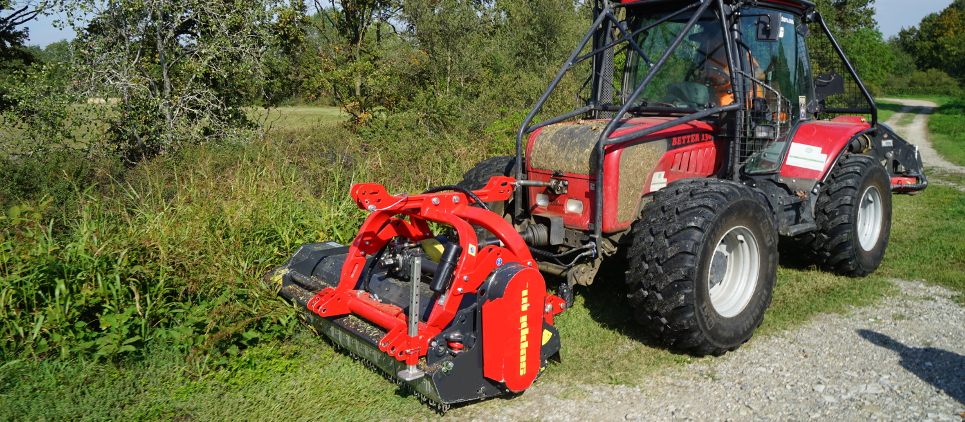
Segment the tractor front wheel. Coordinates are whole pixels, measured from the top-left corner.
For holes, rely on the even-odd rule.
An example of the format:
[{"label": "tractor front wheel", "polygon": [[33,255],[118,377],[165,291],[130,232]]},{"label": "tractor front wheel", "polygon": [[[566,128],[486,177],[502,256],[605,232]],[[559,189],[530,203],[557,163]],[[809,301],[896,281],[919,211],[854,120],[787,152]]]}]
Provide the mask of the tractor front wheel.
[{"label": "tractor front wheel", "polygon": [[657,193],[655,199],[644,208],[643,215],[632,227],[633,243],[629,252],[630,266],[627,276],[630,302],[635,308],[635,317],[659,340],[671,346],[696,355],[719,355],[735,349],[748,340],[763,320],[764,313],[771,301],[778,261],[777,236],[773,213],[759,200],[752,189],[734,182],[708,179],[687,179],[672,183]]},{"label": "tractor front wheel", "polygon": [[815,215],[818,230],[800,237],[806,252],[825,270],[849,276],[863,277],[876,270],[883,259],[890,235],[892,206],[889,176],[884,168],[870,156],[846,153],[840,159],[822,188],[816,203]]},{"label": "tractor front wheel", "polygon": [[[512,176],[515,163],[515,157],[509,156],[498,156],[481,161],[465,173],[463,179],[456,185],[471,190],[483,189],[492,177],[501,176]],[[510,216],[512,199],[500,202],[486,202],[487,207],[493,212],[505,218],[506,220],[511,222]],[[477,227],[477,236],[481,239],[491,237],[494,235],[483,228]]]}]

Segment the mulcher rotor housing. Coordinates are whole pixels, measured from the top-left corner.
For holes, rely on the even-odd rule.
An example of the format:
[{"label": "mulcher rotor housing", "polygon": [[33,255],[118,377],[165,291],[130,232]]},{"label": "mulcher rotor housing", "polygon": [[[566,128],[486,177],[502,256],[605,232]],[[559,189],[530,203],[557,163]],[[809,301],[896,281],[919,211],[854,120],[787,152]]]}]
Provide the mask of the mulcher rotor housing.
[{"label": "mulcher rotor housing", "polygon": [[[471,169],[460,183],[413,195],[390,195],[381,184],[357,184],[350,192],[360,209],[370,213],[350,246],[328,242],[304,245],[287,262],[264,277],[287,299],[299,305],[316,330],[445,411],[449,405],[526,390],[561,349],[553,318],[573,304],[573,285],[590,285],[607,257],[626,253],[628,298],[638,321],[667,346],[697,355],[724,353],[746,343],[763,320],[776,279],[778,237],[795,237],[804,255],[825,270],[859,278],[875,271],[884,256],[891,231],[891,193],[917,194],[928,186],[917,148],[877,120],[877,106],[811,2],[800,0],[597,0],[593,24],[518,129],[515,156],[489,158]],[[586,77],[574,110],[539,122],[534,119],[571,71]]]}]

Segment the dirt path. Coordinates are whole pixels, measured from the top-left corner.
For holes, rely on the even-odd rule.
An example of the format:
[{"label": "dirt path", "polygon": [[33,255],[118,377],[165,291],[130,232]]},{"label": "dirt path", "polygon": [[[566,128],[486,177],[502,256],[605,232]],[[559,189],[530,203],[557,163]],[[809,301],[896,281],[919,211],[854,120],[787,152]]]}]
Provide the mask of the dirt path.
[{"label": "dirt path", "polygon": [[[771,337],[752,339],[747,345],[720,358],[703,358],[692,364],[640,380],[637,386],[603,385],[563,385],[539,382],[524,394],[509,400],[493,400],[454,410],[450,416],[461,419],[513,421],[553,421],[684,420],[705,421],[870,420],[965,421],[965,329],[965,309],[949,298],[955,293],[923,283],[894,280],[901,293],[872,307],[854,308],[847,315],[820,315],[806,326]],[[925,165],[965,174],[965,168],[947,162],[934,151],[928,138],[927,117],[937,105],[926,101],[895,99],[906,106],[887,122],[904,137],[920,147]],[[915,108],[922,110],[909,124],[898,125]]]},{"label": "dirt path", "polygon": [[[965,167],[956,165],[946,160],[936,152],[932,146],[927,127],[927,117],[932,114],[938,106],[934,102],[922,100],[905,99],[883,98],[882,100],[899,103],[904,106],[884,123],[895,129],[898,134],[910,142],[917,145],[922,155],[923,164],[927,167],[937,167],[947,171],[965,174]],[[906,115],[917,109],[917,113],[912,122],[906,125],[897,124],[904,119]]]}]

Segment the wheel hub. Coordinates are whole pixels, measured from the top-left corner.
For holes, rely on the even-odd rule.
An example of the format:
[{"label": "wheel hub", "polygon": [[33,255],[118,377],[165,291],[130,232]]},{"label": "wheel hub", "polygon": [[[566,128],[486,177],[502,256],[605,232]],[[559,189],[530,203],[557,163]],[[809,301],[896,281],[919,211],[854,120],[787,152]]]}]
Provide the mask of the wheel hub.
[{"label": "wheel hub", "polygon": [[857,233],[860,246],[863,250],[868,251],[872,250],[877,243],[881,231],[882,225],[883,208],[881,195],[878,189],[874,186],[869,186],[861,196],[856,219]]},{"label": "wheel hub", "polygon": [[756,288],[760,266],[760,253],[757,241],[752,232],[747,227],[739,226],[731,229],[720,239],[715,249],[709,270],[708,279],[708,288],[711,302],[717,313],[726,318],[738,315],[750,301]]}]

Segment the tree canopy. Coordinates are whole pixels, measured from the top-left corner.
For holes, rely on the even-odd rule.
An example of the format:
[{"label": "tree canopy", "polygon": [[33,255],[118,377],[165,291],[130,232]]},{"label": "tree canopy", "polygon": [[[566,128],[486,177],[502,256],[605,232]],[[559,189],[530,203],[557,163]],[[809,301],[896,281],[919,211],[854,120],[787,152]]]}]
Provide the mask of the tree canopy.
[{"label": "tree canopy", "polygon": [[918,68],[923,70],[934,69],[942,71],[955,78],[961,83],[965,82],[965,0],[955,0],[950,5],[940,12],[930,14],[923,18],[918,26],[900,30],[895,43],[904,51],[912,56]]}]

